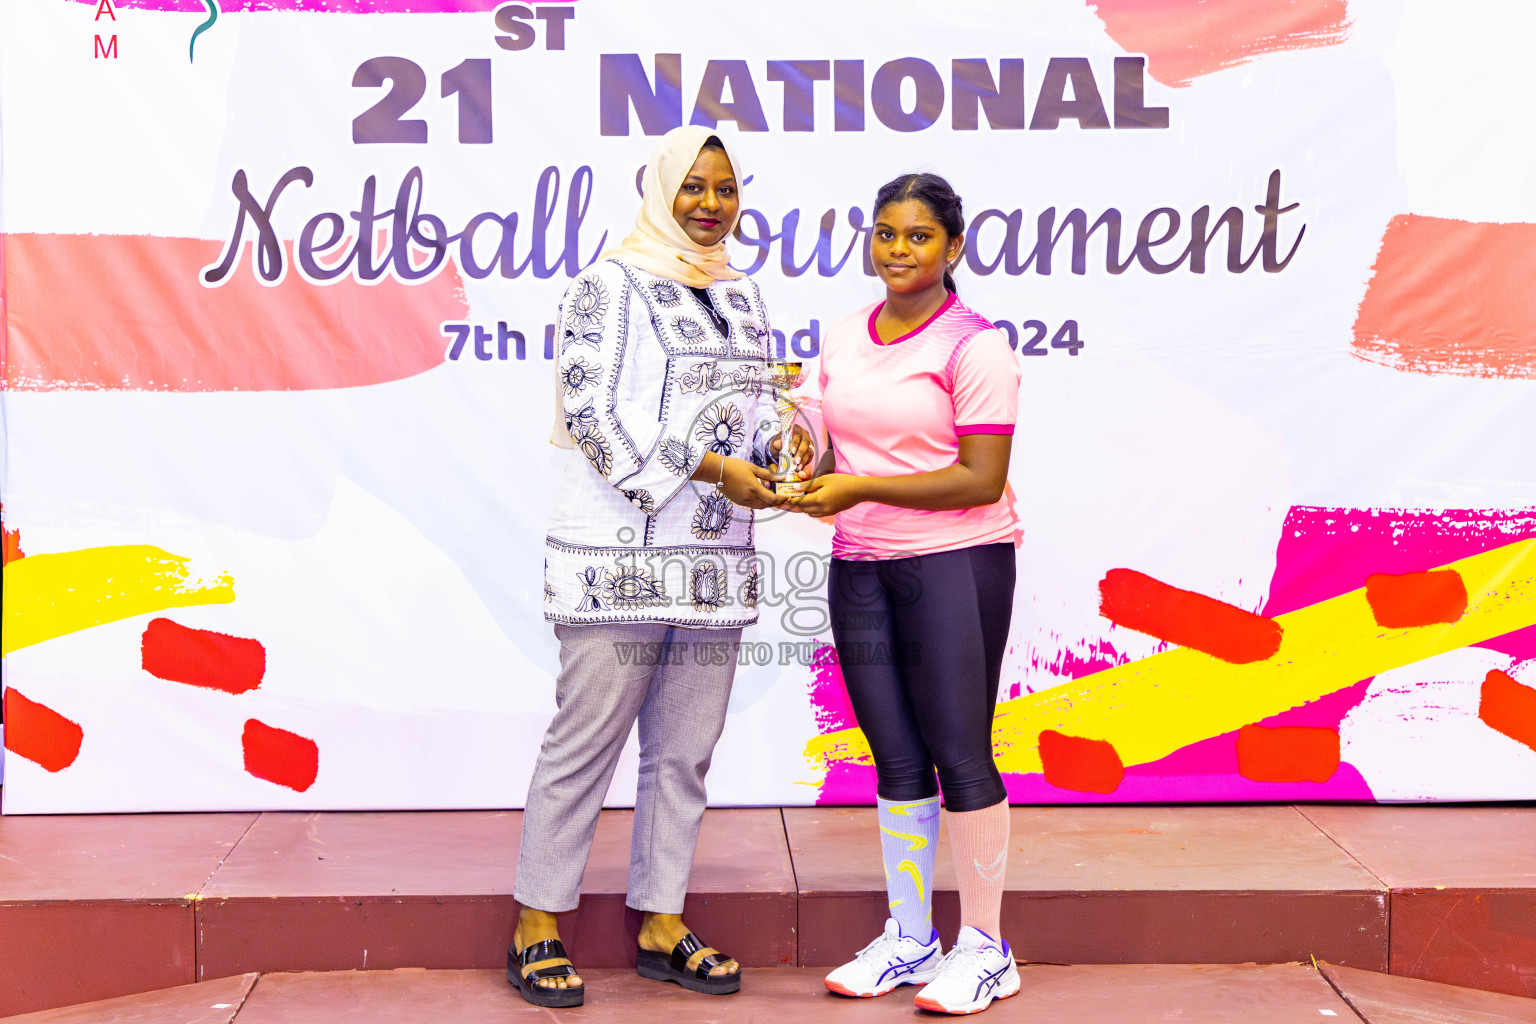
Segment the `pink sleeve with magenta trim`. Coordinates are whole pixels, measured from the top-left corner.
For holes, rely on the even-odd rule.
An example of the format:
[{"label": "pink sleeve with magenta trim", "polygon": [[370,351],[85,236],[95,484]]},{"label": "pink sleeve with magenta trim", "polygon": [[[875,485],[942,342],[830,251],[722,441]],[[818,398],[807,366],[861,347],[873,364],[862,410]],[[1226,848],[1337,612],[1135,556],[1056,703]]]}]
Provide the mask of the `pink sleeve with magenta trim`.
[{"label": "pink sleeve with magenta trim", "polygon": [[981,331],[964,345],[952,374],[952,395],[957,435],[982,434],[1013,434],[1017,416],[1021,371],[1017,358],[999,329]]}]

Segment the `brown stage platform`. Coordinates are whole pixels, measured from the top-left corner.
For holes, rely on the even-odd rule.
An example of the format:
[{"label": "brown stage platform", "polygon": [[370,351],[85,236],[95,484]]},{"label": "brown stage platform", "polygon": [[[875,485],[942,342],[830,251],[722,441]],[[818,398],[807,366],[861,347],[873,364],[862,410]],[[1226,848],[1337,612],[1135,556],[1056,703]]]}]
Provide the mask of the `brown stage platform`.
[{"label": "brown stage platform", "polygon": [[[527,1005],[495,970],[414,970],[248,975],[10,1018],[5,1024],[490,1024],[500,1021],[558,1021],[627,1024],[658,1024],[808,1021],[836,1024],[939,1017],[913,1008],[911,987],[874,1000],[845,999],[825,992],[818,969],[747,969],[741,994],[728,997],[698,996],[615,969],[588,971],[590,990],[583,1008],[553,1011]],[[1286,1024],[1314,1020],[1356,1024],[1531,1024],[1536,1021],[1536,1001],[1328,965],[1271,965],[1093,965],[1023,968],[1019,995],[990,1007],[986,1021],[1040,1024],[1136,1024],[1177,1020],[1207,1024]]]},{"label": "brown stage platform", "polygon": [[[514,909],[511,896],[521,816],[515,812],[184,814],[0,818],[0,1016],[233,976],[268,972],[385,971],[396,968],[491,969],[502,967]],[[1281,963],[1310,959],[1523,996],[1536,996],[1536,807],[1367,806],[1015,807],[1003,931],[1021,959],[1081,965]],[[712,809],[706,816],[686,915],[692,927],[751,967],[816,968],[840,962],[876,932],[885,915],[878,841],[871,808]],[[563,926],[567,945],[587,971],[631,966],[639,915],[622,907],[630,813],[605,811],[585,880],[583,905]],[[935,921],[952,935],[958,914],[945,844],[941,843]],[[762,986],[790,985],[800,972],[756,974]]]}]

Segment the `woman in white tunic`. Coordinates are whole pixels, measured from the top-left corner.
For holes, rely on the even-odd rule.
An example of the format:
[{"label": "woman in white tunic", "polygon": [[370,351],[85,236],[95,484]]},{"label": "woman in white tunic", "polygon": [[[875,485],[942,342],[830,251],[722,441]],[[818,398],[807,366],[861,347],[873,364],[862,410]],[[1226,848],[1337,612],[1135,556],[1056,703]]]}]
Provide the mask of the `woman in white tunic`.
[{"label": "woman in white tunic", "polygon": [[[770,326],[756,284],[729,266],[723,240],[738,219],[740,163],[716,130],[686,125],[659,139],[643,174],[643,203],[634,233],[571,283],[559,310],[560,423],[582,458],[571,459],[546,540],[545,611],[562,646],[556,713],[544,740],[527,799],[515,894],[521,908],[508,960],[508,978],[530,1002],[547,1007],[580,1005],[584,988],[558,937],[556,914],[574,910],[601,803],[631,727],[638,719],[641,746],[627,905],[643,912],[637,971],[708,993],[735,992],[740,986],[737,962],[698,941],[682,922],[681,913],[705,799],[704,778],[725,717],[741,628],[757,620],[758,571],[753,544],[753,510],[778,505],[769,471],[777,423],[765,378]],[[809,440],[800,432],[791,445],[802,464],[809,464]]]}]

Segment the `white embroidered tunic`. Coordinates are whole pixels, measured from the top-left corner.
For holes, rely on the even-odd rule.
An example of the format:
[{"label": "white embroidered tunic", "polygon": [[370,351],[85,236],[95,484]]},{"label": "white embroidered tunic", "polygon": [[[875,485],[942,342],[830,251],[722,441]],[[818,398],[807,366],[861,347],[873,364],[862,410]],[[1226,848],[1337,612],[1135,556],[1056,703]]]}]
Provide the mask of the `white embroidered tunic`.
[{"label": "white embroidered tunic", "polygon": [[757,620],[758,570],[753,543],[753,511],[734,504],[710,483],[689,480],[707,451],[767,465],[766,447],[778,428],[770,389],[764,387],[770,339],[768,318],[756,285],[749,278],[713,282],[706,291],[729,329],[722,336],[704,303],[684,285],[607,258],[578,275],[563,297],[558,316],[559,372],[566,425],[580,458],[571,458],[546,537],[545,618],[560,623],[660,622],[685,627],[729,628],[751,624]]}]

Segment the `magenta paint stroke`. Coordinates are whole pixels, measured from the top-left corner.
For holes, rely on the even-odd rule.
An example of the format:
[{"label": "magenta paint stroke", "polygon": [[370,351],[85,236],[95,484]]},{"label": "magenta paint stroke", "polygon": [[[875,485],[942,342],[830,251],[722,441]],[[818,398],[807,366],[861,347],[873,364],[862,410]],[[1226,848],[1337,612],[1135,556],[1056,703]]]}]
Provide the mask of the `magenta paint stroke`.
[{"label": "magenta paint stroke", "polygon": [[1091,640],[1069,641],[1052,633],[1051,639],[1058,642],[1055,651],[1048,651],[1038,643],[1031,647],[1029,657],[1031,670],[1069,679],[1076,679],[1127,663],[1131,659],[1105,640]]},{"label": "magenta paint stroke", "polygon": [[[222,14],[277,12],[360,14],[411,13],[430,14],[491,12],[509,0],[219,0],[218,7]],[[209,14],[204,0],[113,0],[113,7],[120,9]],[[538,0],[542,4],[559,3],[574,3],[578,0]],[[97,6],[101,0],[74,0],[79,3]]]},{"label": "magenta paint stroke", "polygon": [[1369,786],[1352,765],[1341,763],[1335,775],[1325,783],[1258,783],[1234,773],[1152,775],[1127,773],[1119,787],[1111,794],[1084,793],[1064,790],[1051,785],[1039,774],[1003,774],[1003,780],[1011,803],[1020,804],[1238,803],[1255,802],[1348,802],[1373,800]]},{"label": "magenta paint stroke", "polygon": [[[1275,616],[1323,601],[1362,587],[1370,574],[1420,571],[1536,535],[1536,510],[1451,509],[1447,510],[1355,509],[1297,506],[1289,510],[1277,548],[1276,565],[1263,615]],[[1035,803],[1105,803],[1155,801],[1225,802],[1260,801],[1372,801],[1372,791],[1357,769],[1346,763],[1325,783],[1275,783],[1250,781],[1239,774],[1235,730],[1182,748],[1155,762],[1128,767],[1123,784],[1108,796],[1064,791],[1050,785],[1040,775],[1004,776],[1012,801]],[[1267,727],[1300,726],[1338,729],[1344,717],[1364,699],[1371,679],[1362,680],[1344,689],[1254,723]],[[1478,645],[1517,657],[1536,657],[1535,626]]]},{"label": "magenta paint stroke", "polygon": [[[816,648],[809,664],[811,679],[809,697],[818,732],[826,733],[855,727],[857,723],[843,680],[835,648],[832,644],[821,643]],[[875,802],[877,786],[875,768],[871,765],[837,762],[829,766],[815,802],[819,806],[854,805],[869,805]]]},{"label": "magenta paint stroke", "polygon": [[844,683],[836,650],[833,645],[822,642],[815,647],[809,665],[811,677],[810,700],[818,731],[823,734],[855,727],[856,719]]},{"label": "magenta paint stroke", "polygon": [[[1399,574],[1424,570],[1536,535],[1536,509],[1363,510],[1300,506],[1291,508],[1283,528],[1269,600],[1262,614],[1274,616],[1362,587],[1370,574],[1378,573]],[[1536,657],[1536,627],[1529,627],[1475,645],[1524,660]]]},{"label": "magenta paint stroke", "polygon": [[[1289,511],[1277,547],[1269,598],[1261,613],[1273,617],[1361,588],[1371,574],[1421,571],[1536,535],[1536,509],[1497,510],[1487,509],[1355,509],[1297,506]],[[1372,790],[1356,768],[1345,761],[1327,782],[1271,783],[1248,780],[1239,773],[1235,731],[1186,746],[1157,761],[1127,768],[1122,784],[1111,794],[1080,793],[1049,785],[1039,773],[1002,776],[1011,802],[1031,804],[1098,804],[1156,802],[1220,803],[1258,801],[1335,802],[1374,801]],[[1127,661],[1126,656],[1100,640],[1062,641],[1058,653],[1031,652],[1031,667],[1076,679]],[[1362,701],[1372,680],[1368,678],[1336,692],[1254,723],[1265,727],[1298,726],[1338,729],[1344,717]],[[813,660],[812,702],[823,733],[855,724],[831,645],[820,660]],[[871,766],[840,764],[830,770],[817,804],[869,804],[875,799],[875,773]],[[1536,627],[1526,628],[1476,645],[1522,660],[1536,658]]]},{"label": "magenta paint stroke", "polygon": [[[1237,730],[1186,746],[1157,761],[1125,768],[1125,778],[1115,792],[1105,795],[1065,791],[1048,784],[1040,774],[1003,776],[1012,801],[1025,803],[1238,802],[1262,801],[1369,802],[1375,799],[1366,781],[1354,767],[1344,762],[1326,783],[1289,783],[1255,782],[1240,775],[1237,753]],[[1304,726],[1337,729],[1344,716],[1364,698],[1370,679],[1256,723],[1267,727]]]},{"label": "magenta paint stroke", "polygon": [[1408,509],[1354,509],[1296,506],[1288,513],[1277,549],[1276,567],[1263,615],[1276,616],[1361,588],[1368,576],[1378,573],[1399,574],[1426,570],[1497,547],[1536,536],[1536,509],[1501,510],[1485,509],[1412,510]]},{"label": "magenta paint stroke", "polygon": [[[1354,509],[1298,506],[1289,510],[1279,542],[1269,598],[1261,614],[1274,617],[1361,588],[1373,573],[1401,574],[1426,569],[1536,535],[1536,510],[1450,509],[1446,510]],[[1004,776],[1012,801],[1031,803],[1233,802],[1256,801],[1372,801],[1374,795],[1358,770],[1345,761],[1326,783],[1275,783],[1250,781],[1239,774],[1235,730],[1182,748],[1155,762],[1128,767],[1123,783],[1110,795],[1064,791],[1048,784],[1040,774]],[[1254,723],[1267,727],[1300,726],[1338,729],[1344,717],[1365,698],[1370,678],[1344,689]],[[1536,626],[1478,644],[1518,658],[1536,657]]]}]

